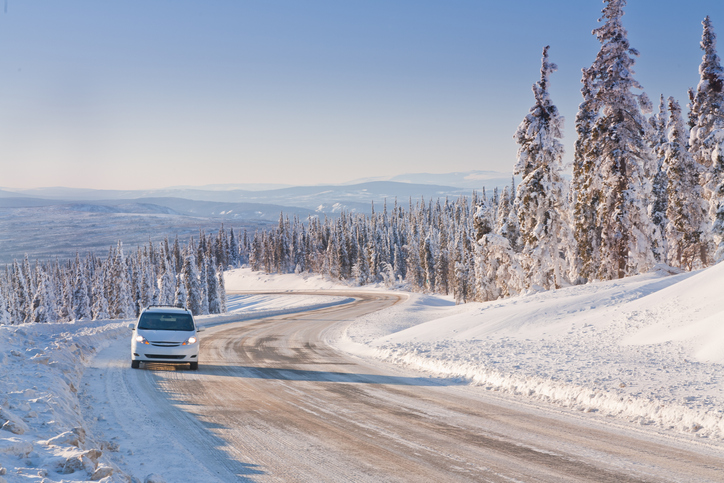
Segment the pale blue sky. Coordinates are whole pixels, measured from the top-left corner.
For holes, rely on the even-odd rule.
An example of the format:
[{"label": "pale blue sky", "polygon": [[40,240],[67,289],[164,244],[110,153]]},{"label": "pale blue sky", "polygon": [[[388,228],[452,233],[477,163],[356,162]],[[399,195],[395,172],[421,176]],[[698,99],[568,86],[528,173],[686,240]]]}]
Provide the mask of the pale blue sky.
[{"label": "pale blue sky", "polygon": [[[500,1],[472,0],[270,0],[186,1],[8,0],[7,12],[0,14],[0,187],[23,188],[54,186],[118,189],[134,189],[218,183],[262,183],[311,184],[343,182],[362,177],[395,175],[407,172],[446,172],[478,169],[512,172],[517,148],[511,136],[533,102],[530,86],[538,79],[541,50],[547,44],[560,70],[552,76],[552,98],[566,118],[567,160],[571,160],[575,113],[580,100],[580,69],[590,65],[600,46],[590,32],[596,27],[603,3],[597,0]],[[686,89],[697,84],[702,20],[708,13],[721,40],[724,36],[724,2],[720,0],[630,0],[624,20],[632,46],[641,51],[635,75],[655,104],[661,92],[686,104]]]}]

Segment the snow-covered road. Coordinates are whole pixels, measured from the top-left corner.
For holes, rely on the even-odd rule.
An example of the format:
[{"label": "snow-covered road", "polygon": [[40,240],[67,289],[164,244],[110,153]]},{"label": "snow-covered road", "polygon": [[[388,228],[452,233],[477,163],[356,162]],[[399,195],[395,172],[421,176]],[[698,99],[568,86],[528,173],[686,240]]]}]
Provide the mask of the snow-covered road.
[{"label": "snow-covered road", "polygon": [[359,292],[354,303],[302,313],[216,326],[204,334],[199,372],[153,364],[140,371],[131,371],[116,362],[124,355],[108,351],[93,364],[105,377],[106,400],[115,400],[109,408],[123,428],[98,428],[109,433],[122,431],[133,445],[133,458],[123,457],[116,462],[137,475],[152,469],[171,481],[219,481],[544,481],[556,482],[717,481],[724,480],[724,455],[708,446],[644,433],[573,414],[536,408],[454,380],[425,377],[339,352],[325,343],[356,318],[394,304],[400,297]]}]

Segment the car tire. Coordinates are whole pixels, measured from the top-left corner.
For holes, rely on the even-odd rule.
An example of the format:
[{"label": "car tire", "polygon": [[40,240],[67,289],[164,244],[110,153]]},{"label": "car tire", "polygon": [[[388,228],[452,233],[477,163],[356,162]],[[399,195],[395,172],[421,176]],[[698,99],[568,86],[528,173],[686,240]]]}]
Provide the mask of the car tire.
[{"label": "car tire", "polygon": [[131,363],[131,367],[134,369],[138,369],[140,366],[140,361],[136,360],[132,360]]},{"label": "car tire", "polygon": [[198,368],[198,362],[190,362],[190,369],[193,370],[197,370]]}]

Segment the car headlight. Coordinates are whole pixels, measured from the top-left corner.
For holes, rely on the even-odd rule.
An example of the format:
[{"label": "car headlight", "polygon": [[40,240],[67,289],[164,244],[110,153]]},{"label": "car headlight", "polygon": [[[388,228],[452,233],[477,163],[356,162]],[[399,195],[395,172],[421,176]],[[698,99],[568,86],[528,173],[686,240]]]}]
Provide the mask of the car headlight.
[{"label": "car headlight", "polygon": [[184,342],[183,341],[182,345],[189,345],[193,344],[197,342],[197,338],[194,336],[192,336]]},{"label": "car headlight", "polygon": [[148,345],[149,343],[147,339],[140,335],[137,335],[135,338],[136,342],[146,344]]}]

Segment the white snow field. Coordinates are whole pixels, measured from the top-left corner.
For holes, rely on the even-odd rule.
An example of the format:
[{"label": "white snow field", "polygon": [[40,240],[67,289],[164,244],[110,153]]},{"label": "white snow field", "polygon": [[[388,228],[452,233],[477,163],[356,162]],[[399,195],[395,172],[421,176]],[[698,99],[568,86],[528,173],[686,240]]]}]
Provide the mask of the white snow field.
[{"label": "white snow field", "polygon": [[[590,284],[491,302],[455,306],[451,298],[411,293],[405,302],[346,324],[329,343],[361,357],[402,366],[434,375],[465,380],[481,391],[490,391],[524,402],[586,413],[582,417],[643,426],[641,431],[654,431],[721,445],[724,439],[724,380],[724,263],[702,271],[671,275],[666,269],[623,280]],[[20,481],[54,482],[67,481],[186,481],[195,460],[206,456],[205,450],[184,439],[191,433],[177,427],[194,423],[173,414],[137,414],[133,401],[153,402],[165,394],[136,394],[104,383],[104,370],[130,371],[128,321],[98,321],[61,324],[0,326],[0,483]],[[279,314],[344,302],[346,297],[299,295],[293,296],[260,294],[228,296],[231,315],[199,317],[199,325],[216,325],[243,313],[244,318]],[[350,287],[313,275],[268,275],[243,269],[226,273],[227,291],[279,292],[323,290],[334,291],[385,290],[381,286]],[[156,438],[138,438],[129,426],[141,433],[156,432]],[[191,480],[204,481],[204,469],[199,468]]]}]

